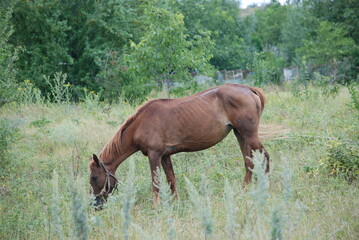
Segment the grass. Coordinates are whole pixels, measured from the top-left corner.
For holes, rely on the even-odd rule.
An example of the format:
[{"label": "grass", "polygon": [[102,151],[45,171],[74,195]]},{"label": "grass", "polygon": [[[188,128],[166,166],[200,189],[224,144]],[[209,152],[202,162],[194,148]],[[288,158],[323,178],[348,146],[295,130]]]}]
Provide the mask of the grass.
[{"label": "grass", "polygon": [[[359,184],[356,179],[350,184],[343,179],[332,177],[320,170],[320,160],[325,153],[328,139],[350,140],[357,145],[359,132],[358,118],[349,105],[351,101],[349,93],[343,88],[335,98],[322,96],[314,87],[309,94],[294,97],[289,91],[266,89],[268,101],[262,119],[262,124],[279,126],[286,130],[280,135],[266,137],[263,142],[271,156],[271,172],[268,187],[259,168],[253,184],[241,190],[244,173],[244,167],[238,144],[232,134],[213,148],[201,152],[176,154],[173,158],[180,200],[168,200],[156,210],[152,208],[151,176],[147,159],[140,153],[134,154],[119,167],[116,174],[120,182],[119,191],[112,196],[103,211],[94,211],[89,205],[88,163],[92,153],[99,153],[103,146],[128,116],[134,113],[136,108],[122,102],[116,105],[92,104],[51,104],[45,103],[20,105],[6,105],[0,109],[0,117],[11,124],[11,131],[16,133],[6,146],[6,160],[0,164],[0,239],[148,239],[272,239],[359,239]],[[127,183],[132,178],[134,185]],[[203,205],[195,207],[201,200]]]}]

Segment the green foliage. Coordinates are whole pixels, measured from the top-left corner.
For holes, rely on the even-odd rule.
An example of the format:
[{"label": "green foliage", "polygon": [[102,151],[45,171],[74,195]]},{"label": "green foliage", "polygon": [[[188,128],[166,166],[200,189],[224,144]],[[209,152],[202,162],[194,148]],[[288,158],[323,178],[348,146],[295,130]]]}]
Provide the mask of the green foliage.
[{"label": "green foliage", "polygon": [[16,65],[19,69],[18,79],[22,80],[28,79],[32,82],[46,94],[51,91],[42,76],[51,76],[57,72],[63,72],[67,74],[69,83],[79,87],[74,89],[75,96],[81,95],[81,89],[85,87],[98,92],[104,88],[106,97],[110,100],[116,100],[121,93],[121,86],[124,86],[119,81],[121,77],[119,76],[121,65],[119,60],[123,53],[123,49],[128,43],[130,38],[134,41],[141,32],[141,26],[137,23],[141,18],[140,3],[126,0],[118,1],[109,0],[103,1],[78,2],[53,0],[49,1],[41,0],[37,1],[17,1],[11,21],[14,25],[14,33],[10,43],[22,46],[25,50],[19,53],[19,60]]},{"label": "green foliage", "polygon": [[[348,89],[351,96],[351,105],[353,109],[358,110],[359,110],[359,83],[357,82],[355,82],[348,85]],[[358,79],[359,81],[359,76]]]},{"label": "green foliage", "polygon": [[18,53],[19,49],[14,49],[9,42],[10,37],[13,33],[13,28],[10,23],[12,12],[12,4],[7,8],[0,8],[0,107],[6,103],[16,100],[17,90],[16,85],[16,81],[15,77],[17,70],[14,64],[18,58]]},{"label": "green foliage", "polygon": [[254,55],[252,67],[254,74],[253,79],[254,77],[254,84],[257,86],[262,86],[265,84],[271,83],[271,84],[280,82],[281,73],[283,64],[283,60],[284,59],[275,57],[273,53],[269,52],[258,52],[260,53],[255,52]]},{"label": "green foliage", "polygon": [[316,67],[320,66],[324,64],[334,64],[338,61],[342,61],[346,57],[350,57],[354,51],[355,53],[356,46],[353,39],[346,37],[347,33],[343,28],[332,23],[324,21],[321,21],[319,25],[313,38],[309,39],[303,39],[303,46],[297,50],[300,55],[310,64]]},{"label": "green foliage", "polygon": [[36,86],[42,90],[46,90],[46,84],[43,80],[43,75],[51,75],[56,72],[62,71],[64,64],[69,65],[73,64],[73,59],[67,45],[67,35],[71,28],[68,24],[67,20],[64,18],[61,1],[55,0],[50,1],[44,0],[36,1],[17,1],[14,10],[11,21],[14,27],[14,32],[11,38],[11,43],[22,46],[24,51],[19,52],[19,58],[15,65],[19,68],[18,77],[22,80],[28,79],[32,82],[34,82]]},{"label": "green foliage", "polygon": [[280,43],[281,31],[283,27],[285,16],[286,18],[287,7],[283,6],[281,7],[280,3],[275,1],[267,6],[264,10],[259,10],[255,12],[256,23],[256,33],[257,37],[261,42],[261,46],[263,50],[271,50],[272,47],[276,46]]},{"label": "green foliage", "polygon": [[335,83],[333,78],[331,77],[325,76],[319,73],[315,72],[314,74],[313,85],[316,86],[320,87],[321,91],[324,96],[334,96],[338,94],[339,92],[340,86],[336,83]]},{"label": "green foliage", "polygon": [[145,11],[145,23],[147,26],[147,30],[139,43],[131,42],[131,47],[129,55],[125,58],[128,65],[128,70],[132,77],[132,80],[143,85],[146,84],[148,89],[155,86],[154,83],[162,85],[166,88],[168,93],[170,83],[177,82],[183,82],[190,81],[190,71],[198,71],[204,74],[209,74],[210,66],[208,62],[211,56],[209,53],[213,44],[209,37],[209,33],[201,32],[200,35],[196,35],[193,40],[187,40],[186,31],[183,20],[183,15],[179,13],[175,14],[165,9],[157,8],[153,6],[149,6]]},{"label": "green foliage", "polygon": [[175,0],[173,6],[174,4],[175,11],[181,12],[184,16],[185,27],[186,27],[190,39],[195,39],[197,35],[202,35],[201,32],[208,31],[211,33],[211,39],[216,46],[209,51],[213,56],[210,61],[211,64],[218,69],[232,69],[245,68],[247,63],[247,58],[249,54],[246,50],[243,37],[241,22],[239,15],[238,2],[233,0],[226,0],[222,1],[214,0],[184,0]]},{"label": "green foliage", "polygon": [[358,143],[354,141],[355,142],[336,141],[332,140],[327,146],[325,156],[321,159],[321,163],[323,167],[329,175],[339,177],[351,182],[359,178],[359,150]]},{"label": "green foliage", "polygon": [[[36,1],[9,1],[2,3],[0,23],[0,105],[17,99],[18,95],[16,83],[28,80],[33,84],[32,88],[42,90],[42,96],[48,96],[53,91],[43,76],[52,76],[58,72],[66,73],[68,82],[72,87],[72,100],[77,101],[83,97],[83,87],[100,94],[99,101],[116,102],[122,97],[133,104],[144,101],[149,93],[158,87],[165,87],[168,95],[172,82],[180,82],[175,84],[177,95],[181,95],[185,90],[198,87],[193,82],[189,72],[197,72],[203,75],[210,75],[212,68],[223,69],[247,69],[258,64],[258,59],[254,59],[254,52],[266,52],[267,70],[269,79],[264,80],[274,83],[281,82],[282,66],[301,65],[304,60],[308,68],[310,77],[313,72],[319,71],[324,75],[333,77],[335,82],[346,83],[355,78],[359,64],[358,6],[352,1],[319,1],[315,0],[295,1],[283,6],[275,0],[263,7],[255,9],[246,18],[241,18],[238,0],[181,0],[159,1],[106,0],[102,1],[38,0]],[[31,97],[24,102],[38,102]],[[256,83],[263,84],[262,75]]]},{"label": "green foliage", "polygon": [[303,46],[302,40],[309,38],[311,33],[312,35],[313,27],[317,25],[317,21],[314,17],[310,15],[308,10],[301,6],[293,5],[288,8],[286,17],[286,21],[284,21],[283,26],[280,33],[281,34],[280,39],[281,40],[279,46],[282,51],[286,59],[286,65],[289,66],[293,64],[296,64],[295,59],[298,57],[296,53],[297,49]]}]

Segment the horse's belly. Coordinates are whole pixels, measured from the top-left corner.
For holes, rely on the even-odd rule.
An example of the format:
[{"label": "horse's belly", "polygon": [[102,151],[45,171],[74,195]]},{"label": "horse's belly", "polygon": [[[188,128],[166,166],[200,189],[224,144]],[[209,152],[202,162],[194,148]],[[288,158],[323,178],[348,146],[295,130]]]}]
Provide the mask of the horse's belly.
[{"label": "horse's belly", "polygon": [[165,151],[171,154],[178,152],[183,152],[198,151],[203,150],[209,148],[213,146],[222,140],[227,136],[231,129],[231,126],[222,125],[212,126],[208,129],[204,129],[200,127],[196,128],[183,130],[178,133],[176,138],[170,136],[171,141],[168,141],[165,145],[167,146]]}]

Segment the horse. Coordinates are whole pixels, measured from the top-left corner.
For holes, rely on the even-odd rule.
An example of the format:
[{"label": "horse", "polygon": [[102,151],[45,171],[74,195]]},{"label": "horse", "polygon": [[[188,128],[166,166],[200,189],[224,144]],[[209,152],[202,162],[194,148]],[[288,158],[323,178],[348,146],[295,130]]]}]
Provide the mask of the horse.
[{"label": "horse", "polygon": [[162,166],[172,193],[176,199],[177,196],[176,180],[170,155],[180,152],[190,152],[203,150],[214,146],[226,137],[232,129],[238,142],[243,156],[246,173],[245,174],[243,186],[247,185],[251,180],[254,165],[251,159],[253,157],[252,152],[256,150],[263,151],[266,161],[266,173],[269,173],[269,155],[260,140],[258,134],[259,121],[265,104],[265,96],[262,90],[258,88],[233,84],[220,85],[187,97],[175,99],[157,99],[149,101],[140,107],[135,114],[129,117],[104,147],[99,156],[92,154],[90,165],[90,181],[92,192],[96,197],[95,206],[102,206],[109,195],[117,185],[118,181],[115,175],[116,170],[122,162],[137,151],[141,151],[149,160],[152,179],[152,189],[154,194],[153,205],[157,206],[160,200],[159,191],[159,182],[156,171]]}]

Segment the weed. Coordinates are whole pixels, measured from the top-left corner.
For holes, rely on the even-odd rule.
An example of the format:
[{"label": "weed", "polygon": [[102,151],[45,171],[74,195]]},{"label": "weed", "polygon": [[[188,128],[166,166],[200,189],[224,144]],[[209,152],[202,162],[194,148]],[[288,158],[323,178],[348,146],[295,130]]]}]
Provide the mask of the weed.
[{"label": "weed", "polygon": [[51,96],[54,102],[58,104],[62,102],[69,103],[71,99],[72,101],[72,90],[73,86],[69,83],[66,83],[67,78],[67,74],[66,73],[56,72],[52,80],[50,76],[44,76],[45,82],[49,85]]},{"label": "weed", "polygon": [[19,102],[24,104],[39,103],[44,103],[44,99],[40,90],[41,89],[36,88],[33,83],[29,80],[23,80],[25,81],[21,83],[19,88],[18,89],[18,96],[19,94],[18,100]]},{"label": "weed", "polygon": [[[54,228],[55,235],[58,237],[56,238],[60,240],[64,238],[63,235],[62,225],[60,217],[60,208],[59,204],[60,200],[58,184],[58,180],[59,176],[58,176],[57,172],[54,171],[53,174],[52,184],[53,190],[52,199],[52,203],[50,211],[51,212],[52,225]],[[50,225],[51,223],[51,222],[49,223]]]},{"label": "weed", "polygon": [[136,200],[135,196],[136,192],[134,184],[134,170],[135,166],[133,161],[131,161],[129,167],[129,173],[125,186],[125,191],[123,197],[122,208],[121,212],[122,220],[122,238],[126,240],[130,238],[130,233],[129,229],[132,220],[131,211]]},{"label": "weed", "polygon": [[210,238],[213,234],[214,230],[214,222],[212,217],[210,199],[208,189],[207,182],[204,176],[202,174],[202,179],[201,184],[202,194],[199,193],[195,187],[191,182],[191,181],[186,178],[185,178],[187,189],[189,196],[190,199],[193,205],[194,209],[197,213],[198,218],[200,219],[203,231],[206,239]]},{"label": "weed", "polygon": [[161,204],[163,212],[164,218],[165,216],[165,221],[167,225],[167,231],[168,239],[176,239],[176,231],[174,227],[175,221],[174,223],[173,214],[173,204],[172,206],[173,197],[171,193],[170,185],[167,182],[164,176],[164,174],[160,174],[160,169],[157,169],[156,174],[159,184],[159,186],[157,186],[159,189],[161,200]]},{"label": "weed", "polygon": [[94,91],[89,91],[87,88],[83,88],[84,94],[83,102],[87,109],[90,110],[95,110],[99,106],[100,94],[96,94]]},{"label": "weed", "polygon": [[41,128],[50,123],[51,123],[51,121],[43,117],[42,119],[36,120],[31,122],[30,125],[38,128]]},{"label": "weed", "polygon": [[330,175],[339,177],[351,182],[354,180],[359,179],[359,149],[358,145],[354,142],[336,141],[332,140],[328,145],[325,156],[321,159],[321,163],[323,167]]},{"label": "weed", "polygon": [[228,180],[226,178],[224,188],[224,201],[226,208],[227,212],[227,225],[226,223],[227,229],[228,239],[236,239],[239,237],[236,233],[236,228],[238,224],[236,222],[236,217],[237,211],[235,203],[234,192]]},{"label": "weed", "polygon": [[281,210],[277,208],[272,212],[271,220],[271,224],[272,228],[271,233],[271,240],[280,240],[285,238],[283,238],[282,227],[282,220],[283,222],[281,215]]},{"label": "weed", "polygon": [[84,197],[82,184],[79,178],[78,177],[75,181],[74,188],[72,191],[72,202],[73,206],[72,210],[74,222],[75,234],[76,238],[80,240],[85,240],[89,239],[89,227],[87,221],[86,202]]}]

